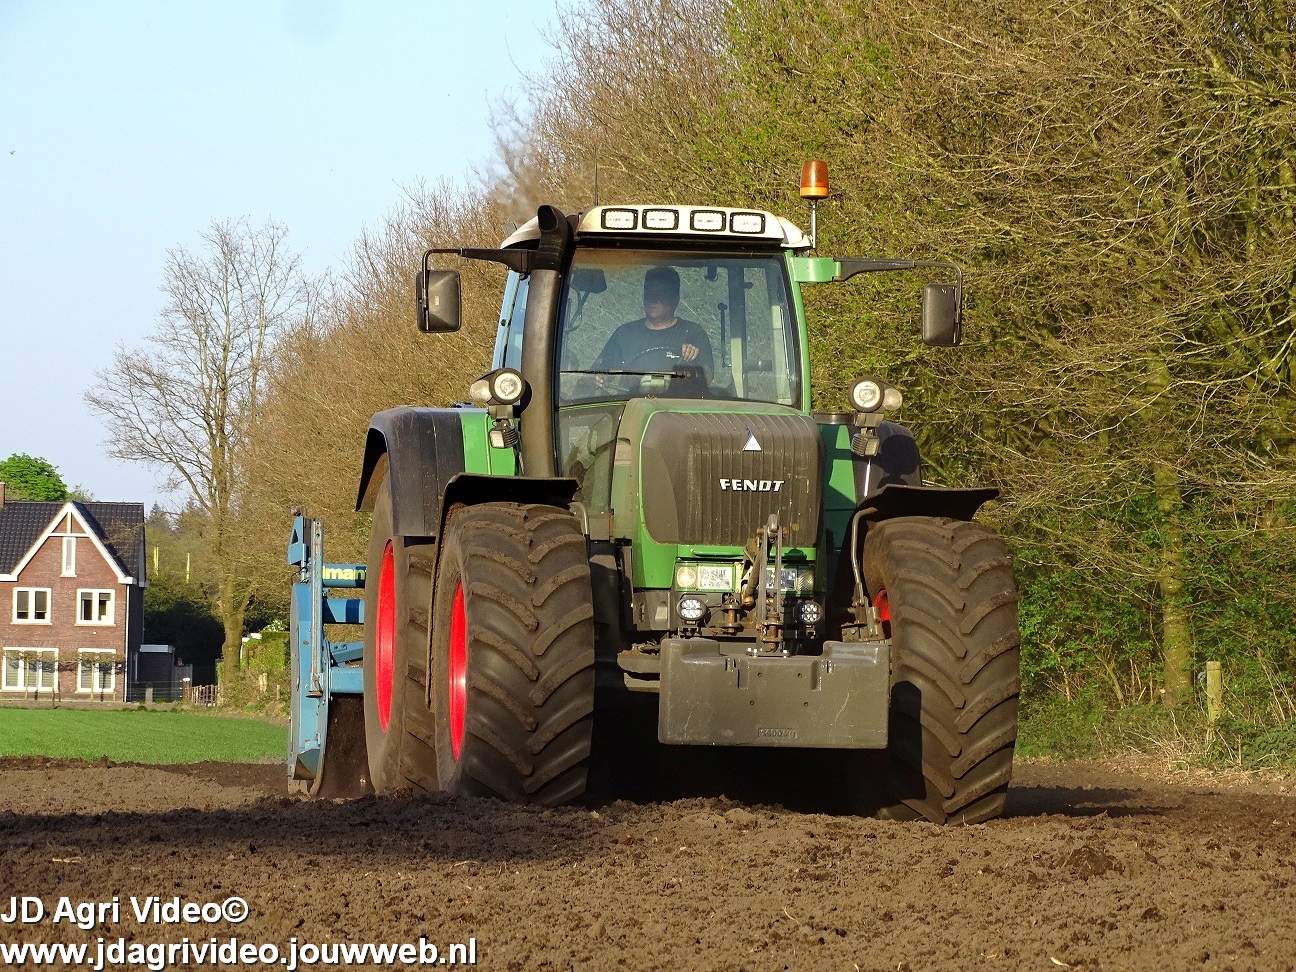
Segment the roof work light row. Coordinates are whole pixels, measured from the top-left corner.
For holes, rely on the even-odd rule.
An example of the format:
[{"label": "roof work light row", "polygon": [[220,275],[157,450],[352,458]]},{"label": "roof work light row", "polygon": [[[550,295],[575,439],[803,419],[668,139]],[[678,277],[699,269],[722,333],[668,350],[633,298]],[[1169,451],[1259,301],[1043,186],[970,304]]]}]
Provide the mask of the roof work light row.
[{"label": "roof work light row", "polygon": [[782,238],[784,233],[776,218],[766,212],[717,208],[673,207],[598,207],[596,226],[583,225],[589,220],[583,220],[581,230],[586,231],[595,229],[612,232],[688,232],[706,234],[726,233],[747,236],[768,236]]}]

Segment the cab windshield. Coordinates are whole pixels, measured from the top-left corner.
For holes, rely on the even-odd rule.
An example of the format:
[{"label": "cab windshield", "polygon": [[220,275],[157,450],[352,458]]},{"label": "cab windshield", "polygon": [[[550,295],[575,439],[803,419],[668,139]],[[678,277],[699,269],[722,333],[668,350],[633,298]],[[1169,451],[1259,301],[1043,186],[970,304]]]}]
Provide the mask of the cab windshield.
[{"label": "cab windshield", "polygon": [[789,303],[784,263],[780,254],[710,255],[654,250],[581,249],[574,258],[560,315],[558,402],[559,406],[645,397],[743,400],[800,406],[800,351]]}]

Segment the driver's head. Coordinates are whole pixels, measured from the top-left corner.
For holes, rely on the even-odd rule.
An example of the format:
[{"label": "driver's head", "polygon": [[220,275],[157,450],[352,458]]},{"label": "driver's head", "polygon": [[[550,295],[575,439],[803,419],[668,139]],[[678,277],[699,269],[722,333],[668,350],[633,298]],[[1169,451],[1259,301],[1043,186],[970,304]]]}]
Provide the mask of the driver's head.
[{"label": "driver's head", "polygon": [[680,294],[680,279],[676,270],[667,266],[657,266],[649,269],[645,274],[644,289],[644,299],[645,313],[649,319],[658,320],[666,319],[672,316],[679,302]]}]

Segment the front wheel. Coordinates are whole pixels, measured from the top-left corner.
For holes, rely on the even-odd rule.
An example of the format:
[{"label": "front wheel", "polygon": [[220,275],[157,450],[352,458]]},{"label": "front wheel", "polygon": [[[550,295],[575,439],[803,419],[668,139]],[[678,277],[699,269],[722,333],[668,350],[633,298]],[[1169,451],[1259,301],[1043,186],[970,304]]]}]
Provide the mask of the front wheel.
[{"label": "front wheel", "polygon": [[433,608],[432,653],[437,775],[442,790],[500,797],[514,802],[553,805],[575,799],[586,790],[593,726],[594,690],[594,639],[592,594],[586,541],[576,518],[568,511],[542,505],[489,503],[454,510],[443,533]]},{"label": "front wheel", "polygon": [[870,598],[890,627],[892,668],[890,740],[885,756],[886,797],[881,815],[895,819],[925,819],[938,823],[975,823],[1001,815],[1010,781],[1018,712],[1020,642],[1015,581],[1004,544],[991,530],[979,524],[935,517],[898,517],[872,527],[865,538],[863,567]]}]

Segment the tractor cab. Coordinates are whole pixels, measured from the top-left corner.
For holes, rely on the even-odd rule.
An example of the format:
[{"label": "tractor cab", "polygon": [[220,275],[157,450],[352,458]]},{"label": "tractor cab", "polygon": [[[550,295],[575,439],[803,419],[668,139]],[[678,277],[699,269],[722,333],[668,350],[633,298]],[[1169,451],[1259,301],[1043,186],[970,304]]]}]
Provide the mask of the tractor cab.
[{"label": "tractor cab", "polygon": [[[556,473],[579,482],[578,499],[592,515],[609,514],[616,443],[627,406],[636,403],[631,412],[689,409],[723,411],[747,402],[764,411],[803,413],[809,407],[803,337],[784,254],[785,248],[806,246],[805,236],[795,226],[768,213],[684,207],[598,207],[575,219],[575,247],[561,289],[554,342],[552,404]],[[492,366],[520,370],[530,277],[513,271],[506,286]],[[510,236],[503,247],[527,247],[540,237],[534,220]]]}]

